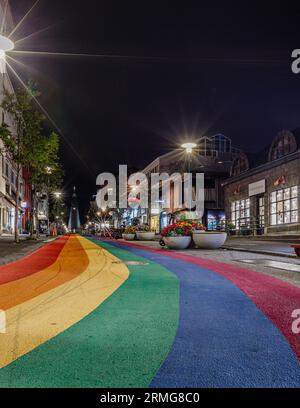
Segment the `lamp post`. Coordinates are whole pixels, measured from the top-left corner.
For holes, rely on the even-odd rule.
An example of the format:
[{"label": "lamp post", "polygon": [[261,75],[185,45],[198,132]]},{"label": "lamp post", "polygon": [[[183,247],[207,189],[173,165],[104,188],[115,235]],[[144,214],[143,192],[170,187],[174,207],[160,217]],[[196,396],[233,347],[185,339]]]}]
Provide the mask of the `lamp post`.
[{"label": "lamp post", "polygon": [[48,177],[47,178],[47,197],[48,203],[47,220],[47,232],[49,236],[50,234],[50,222],[49,218],[50,200],[50,193],[49,195],[50,189],[50,178],[52,174],[52,167],[48,166],[46,166],[45,170]]},{"label": "lamp post", "polygon": [[[197,144],[193,142],[188,142],[181,145],[182,148],[185,149],[185,152],[187,156],[188,164],[188,174],[190,174],[190,169],[191,165],[192,155],[194,150],[197,146]],[[189,209],[191,212],[191,201],[189,203]],[[190,200],[192,200],[191,194],[189,194],[190,198]],[[188,177],[190,177],[189,175]]]},{"label": "lamp post", "polygon": [[56,226],[58,232],[59,223],[60,223],[59,219],[60,219],[59,213],[60,209],[59,203],[62,196],[62,192],[58,191],[57,191],[52,194],[54,195],[56,202],[56,218],[55,216],[56,222]]}]

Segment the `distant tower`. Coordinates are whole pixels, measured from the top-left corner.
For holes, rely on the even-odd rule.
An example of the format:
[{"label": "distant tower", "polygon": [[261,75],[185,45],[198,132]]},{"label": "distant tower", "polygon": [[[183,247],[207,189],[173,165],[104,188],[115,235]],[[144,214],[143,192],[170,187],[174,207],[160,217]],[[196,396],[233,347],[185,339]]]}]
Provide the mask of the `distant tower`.
[{"label": "distant tower", "polygon": [[69,216],[68,227],[70,231],[78,230],[79,229],[81,225],[80,221],[79,212],[78,202],[76,192],[76,188],[74,185],[71,203],[70,212]]}]

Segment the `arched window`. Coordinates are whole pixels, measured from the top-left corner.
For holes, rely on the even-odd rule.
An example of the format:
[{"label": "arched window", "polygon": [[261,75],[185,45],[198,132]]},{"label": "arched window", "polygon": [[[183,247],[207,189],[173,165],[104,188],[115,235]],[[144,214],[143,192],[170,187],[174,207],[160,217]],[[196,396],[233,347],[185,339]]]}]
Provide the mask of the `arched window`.
[{"label": "arched window", "polygon": [[242,153],[239,157],[234,160],[231,169],[231,176],[237,176],[246,171],[249,169],[249,162],[247,157],[246,154]]},{"label": "arched window", "polygon": [[279,132],[277,136],[274,140],[271,146],[269,153],[269,161],[275,160],[293,152],[297,149],[296,141],[294,136],[291,132],[287,130],[282,130],[284,131]]}]

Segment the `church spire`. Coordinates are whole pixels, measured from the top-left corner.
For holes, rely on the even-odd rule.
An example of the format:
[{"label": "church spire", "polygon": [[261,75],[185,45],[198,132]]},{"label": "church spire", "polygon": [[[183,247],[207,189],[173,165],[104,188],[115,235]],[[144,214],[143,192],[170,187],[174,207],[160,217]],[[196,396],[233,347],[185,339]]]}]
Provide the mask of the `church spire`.
[{"label": "church spire", "polygon": [[70,211],[69,216],[68,227],[71,232],[74,232],[80,229],[81,224],[80,222],[79,209],[77,196],[76,191],[76,186],[73,187],[73,192],[71,202]]}]

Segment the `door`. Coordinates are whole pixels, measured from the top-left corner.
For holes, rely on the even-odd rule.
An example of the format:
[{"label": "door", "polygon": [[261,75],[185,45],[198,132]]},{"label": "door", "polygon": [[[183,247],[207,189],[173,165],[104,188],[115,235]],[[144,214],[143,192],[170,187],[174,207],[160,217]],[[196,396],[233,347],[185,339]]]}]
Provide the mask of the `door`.
[{"label": "door", "polygon": [[257,226],[256,231],[257,235],[262,235],[264,234],[265,220],[265,199],[263,195],[257,197]]}]

